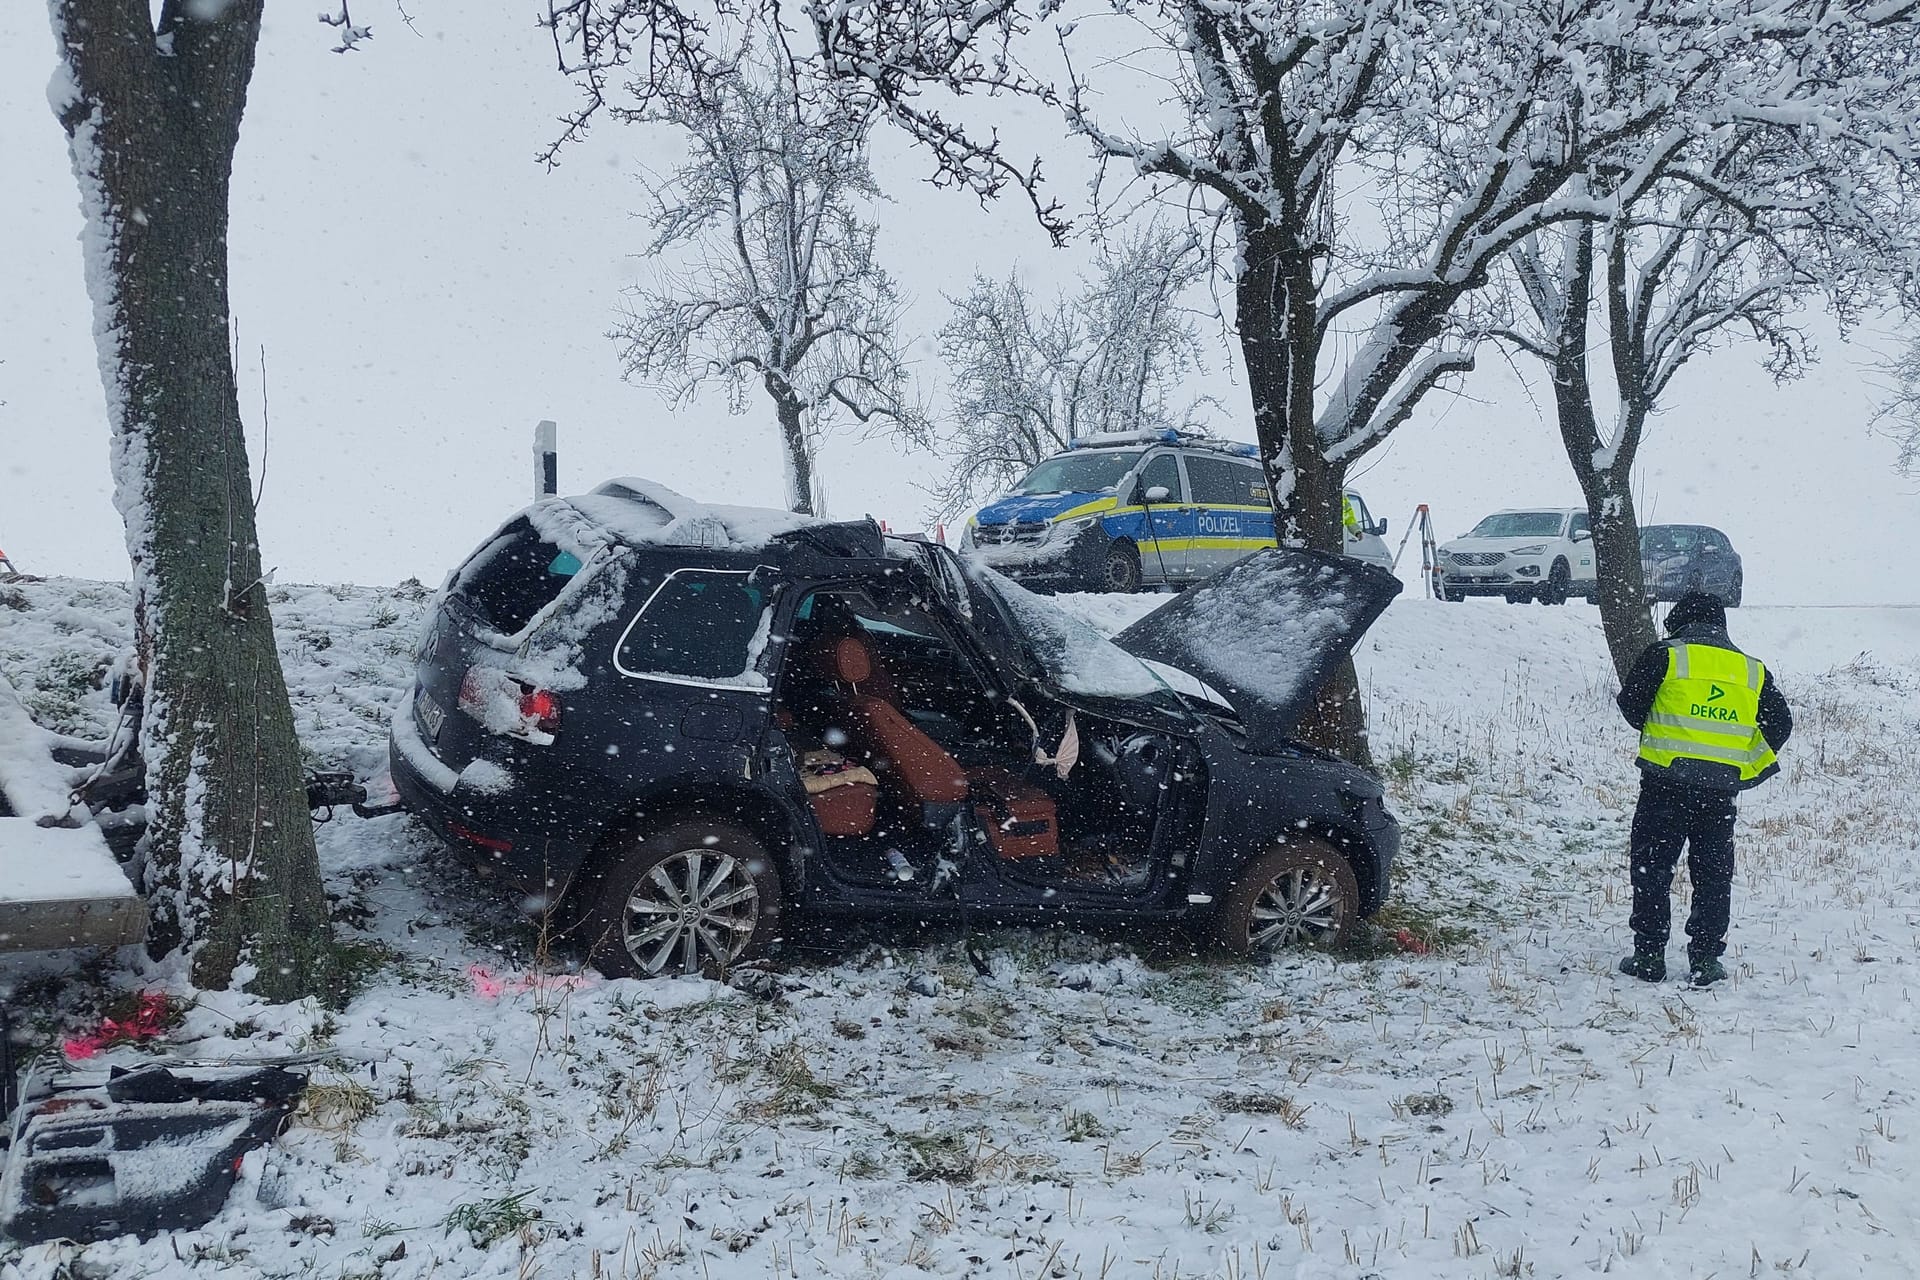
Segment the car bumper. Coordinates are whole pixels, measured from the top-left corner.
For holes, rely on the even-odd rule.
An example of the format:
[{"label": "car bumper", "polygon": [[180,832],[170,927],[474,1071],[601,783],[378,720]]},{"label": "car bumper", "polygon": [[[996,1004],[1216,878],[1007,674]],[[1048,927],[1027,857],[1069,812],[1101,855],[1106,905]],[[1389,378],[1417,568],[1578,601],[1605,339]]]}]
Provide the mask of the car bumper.
[{"label": "car bumper", "polygon": [[1105,558],[1111,541],[1097,520],[1065,534],[1051,533],[1041,540],[1030,542],[973,544],[965,554],[979,564],[989,567],[1025,586],[1064,590],[1084,590],[1100,586],[1104,580]]},{"label": "car bumper", "polygon": [[555,821],[550,805],[535,797],[562,794],[553,788],[542,788],[535,779],[520,779],[504,790],[482,791],[457,777],[449,791],[410,758],[412,753],[395,741],[390,742],[390,773],[402,806],[444,843],[456,861],[485,876],[499,876],[532,895],[557,894],[567,884],[597,840],[598,831]]},{"label": "car bumper", "polygon": [[1370,917],[1384,905],[1389,895],[1391,868],[1401,849],[1402,837],[1400,826],[1386,806],[1383,799],[1374,798],[1363,802],[1358,815],[1366,846],[1364,854],[1359,855],[1367,861],[1368,874],[1362,877],[1361,892],[1362,915]]},{"label": "car bumper", "polygon": [[1466,566],[1441,562],[1439,572],[1442,589],[1464,595],[1499,595],[1522,590],[1531,591],[1544,584],[1549,577],[1549,565],[1533,560],[1516,560],[1510,558],[1498,564],[1489,566]]}]

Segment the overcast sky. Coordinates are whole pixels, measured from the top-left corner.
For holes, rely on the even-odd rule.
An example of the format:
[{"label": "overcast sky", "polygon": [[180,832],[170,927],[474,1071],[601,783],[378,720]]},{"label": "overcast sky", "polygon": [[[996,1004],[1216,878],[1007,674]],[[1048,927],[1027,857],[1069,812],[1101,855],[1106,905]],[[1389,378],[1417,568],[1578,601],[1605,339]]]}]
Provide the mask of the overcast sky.
[{"label": "overcast sky", "polygon": [[[420,35],[375,14],[375,41],[341,57],[308,7],[270,6],[237,161],[233,216],[233,301],[240,328],[242,408],[261,475],[261,346],[266,348],[264,559],[286,580],[435,581],[529,494],[531,425],[544,416],[560,421],[562,490],[580,491],[611,475],[646,474],[700,499],[773,504],[782,496],[780,460],[770,415],[730,416],[721,395],[674,411],[652,391],[622,383],[609,330],[645,235],[635,166],[672,164],[672,143],[609,123],[553,173],[532,162],[571,97],[528,7],[412,4]],[[1893,447],[1867,430],[1877,395],[1870,368],[1898,339],[1875,329],[1846,344],[1816,320],[1824,361],[1802,382],[1776,388],[1744,348],[1718,355],[1683,372],[1642,454],[1641,519],[1721,526],[1746,558],[1749,600],[1784,603],[1920,602],[1911,550],[1920,538],[1920,495],[1892,474]],[[64,140],[44,100],[54,52],[43,5],[0,4],[0,225],[0,546],[25,571],[123,578],[123,529],[109,499],[104,411],[78,245],[79,211]],[[1530,391],[1498,353],[1487,353],[1463,396],[1430,396],[1425,412],[1366,461],[1356,483],[1397,544],[1415,504],[1429,503],[1445,538],[1503,505],[1579,505],[1578,494],[1537,387]],[[1085,246],[1054,251],[1015,202],[993,209],[924,185],[925,161],[888,142],[880,172],[895,198],[882,212],[882,258],[914,299],[908,331],[931,336],[972,271],[1019,272],[1043,293],[1071,280],[1087,261]],[[845,436],[829,442],[821,463],[832,511],[918,527],[937,459]],[[1008,139],[1048,154],[1063,200],[1083,199],[1083,179],[1053,117],[1034,109],[1011,119]],[[1203,387],[1231,409],[1220,430],[1251,439],[1235,365],[1224,345]],[[939,378],[931,342],[915,344],[921,372]]]}]

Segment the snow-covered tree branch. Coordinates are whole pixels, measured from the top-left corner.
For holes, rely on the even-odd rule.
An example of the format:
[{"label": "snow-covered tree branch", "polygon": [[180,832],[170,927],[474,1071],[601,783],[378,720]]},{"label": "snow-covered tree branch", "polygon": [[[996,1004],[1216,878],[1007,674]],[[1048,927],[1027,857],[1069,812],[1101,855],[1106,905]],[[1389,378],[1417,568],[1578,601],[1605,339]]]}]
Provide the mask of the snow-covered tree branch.
[{"label": "snow-covered tree branch", "polygon": [[653,238],[646,251],[663,265],[656,282],[637,289],[615,334],[628,378],[658,384],[672,399],[684,398],[710,382],[725,385],[738,412],[755,385],[771,400],[781,432],[791,508],[807,513],[821,509],[814,457],[818,438],[838,421],[893,430],[925,445],[931,424],[912,392],[910,371],[895,329],[904,303],[875,254],[876,226],[861,210],[883,198],[870,172],[866,147],[868,119],[856,103],[804,89],[778,41],[751,27],[732,61],[712,74],[660,91],[638,119],[679,128],[689,144],[689,160],[653,190]]},{"label": "snow-covered tree branch", "polygon": [[1075,295],[1057,297],[1049,307],[1038,304],[1015,277],[998,284],[977,275],[967,293],[951,300],[955,313],[940,332],[941,352],[952,374],[953,426],[942,438],[942,450],[953,458],[953,466],[934,495],[939,510],[953,512],[1017,478],[1037,462],[1080,437],[1107,432],[1190,426],[1199,404],[1179,401],[1181,386],[1202,367],[1199,334],[1180,297],[1200,277],[1204,265],[1190,235],[1170,236],[1155,225],[1103,246],[1094,271]]}]

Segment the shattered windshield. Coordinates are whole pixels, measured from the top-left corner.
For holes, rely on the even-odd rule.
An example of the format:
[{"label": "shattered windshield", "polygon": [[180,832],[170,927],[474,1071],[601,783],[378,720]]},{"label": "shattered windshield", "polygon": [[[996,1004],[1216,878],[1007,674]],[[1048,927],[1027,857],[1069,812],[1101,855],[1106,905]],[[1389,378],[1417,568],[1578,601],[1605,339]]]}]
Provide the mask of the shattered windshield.
[{"label": "shattered windshield", "polygon": [[1013,629],[1019,647],[1032,666],[1062,691],[1102,698],[1150,698],[1160,694],[1173,701],[1169,686],[1139,659],[1116,646],[1098,630],[1042,596],[1029,591],[989,568],[970,564],[968,571],[974,583],[998,605]]},{"label": "shattered windshield", "polygon": [[1100,491],[1115,487],[1140,459],[1143,451],[1100,449],[1066,454],[1040,462],[1016,487],[1016,492],[1026,495]]}]

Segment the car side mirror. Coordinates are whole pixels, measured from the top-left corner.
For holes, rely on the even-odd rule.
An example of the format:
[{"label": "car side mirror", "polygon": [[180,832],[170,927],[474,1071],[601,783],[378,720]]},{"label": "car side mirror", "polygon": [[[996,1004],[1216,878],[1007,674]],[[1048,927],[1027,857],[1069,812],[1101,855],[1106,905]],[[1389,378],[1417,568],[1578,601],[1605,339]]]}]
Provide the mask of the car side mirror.
[{"label": "car side mirror", "polygon": [[1156,485],[1145,490],[1144,501],[1148,504],[1165,502],[1172,494],[1166,486]]},{"label": "car side mirror", "polygon": [[1570,540],[1574,542],[1590,541],[1592,537],[1591,531],[1586,530],[1572,532]]},{"label": "car side mirror", "polygon": [[1388,522],[1384,517],[1376,521],[1371,527],[1369,531],[1373,536],[1379,537],[1383,537],[1387,534]]}]

